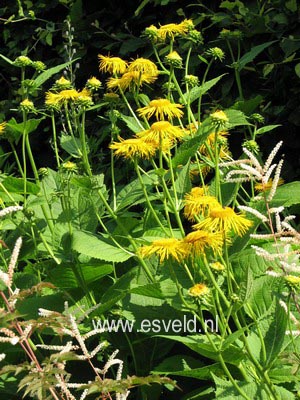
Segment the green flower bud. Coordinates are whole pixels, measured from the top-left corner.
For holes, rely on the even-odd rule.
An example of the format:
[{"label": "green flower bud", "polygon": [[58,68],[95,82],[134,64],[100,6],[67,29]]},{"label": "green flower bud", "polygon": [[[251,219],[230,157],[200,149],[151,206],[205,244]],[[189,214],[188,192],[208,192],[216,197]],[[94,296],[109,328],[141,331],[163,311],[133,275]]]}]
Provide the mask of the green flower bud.
[{"label": "green flower bud", "polygon": [[31,66],[33,62],[32,61],[29,57],[25,56],[20,56],[16,58],[14,62],[14,65],[19,66],[17,67],[22,67]]}]

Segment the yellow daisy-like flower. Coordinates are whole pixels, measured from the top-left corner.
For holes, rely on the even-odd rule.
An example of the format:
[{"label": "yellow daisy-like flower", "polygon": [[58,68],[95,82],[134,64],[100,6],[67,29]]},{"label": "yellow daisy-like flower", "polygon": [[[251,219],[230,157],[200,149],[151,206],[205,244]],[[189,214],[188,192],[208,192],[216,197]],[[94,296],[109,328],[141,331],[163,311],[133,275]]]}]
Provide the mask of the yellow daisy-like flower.
[{"label": "yellow daisy-like flower", "polygon": [[98,55],[99,61],[99,70],[103,72],[106,72],[112,74],[121,74],[125,73],[126,70],[128,65],[127,62],[118,57],[113,57],[101,55]]},{"label": "yellow daisy-like flower", "polygon": [[122,75],[122,77],[118,78],[109,78],[107,82],[107,88],[111,90],[114,89],[119,88],[124,91],[133,86],[137,87],[141,87],[144,83],[149,84],[153,83],[157,78],[157,76],[148,74],[146,74],[136,71],[130,71],[132,72],[127,72]]},{"label": "yellow daisy-like flower", "polygon": [[150,140],[154,140],[158,141],[166,139],[173,141],[176,139],[179,139],[183,137],[184,133],[179,127],[174,126],[168,121],[157,121],[151,125],[150,129],[143,131],[138,133],[137,136],[142,137],[147,141]]},{"label": "yellow daisy-like flower", "polygon": [[46,94],[45,105],[49,108],[53,109],[57,109],[60,107],[61,101],[60,95],[56,93],[50,92],[46,92]]},{"label": "yellow daisy-like flower", "polygon": [[65,89],[67,90],[63,90],[58,93],[59,99],[60,102],[69,101],[73,101],[77,99],[80,95],[75,89]]},{"label": "yellow daisy-like flower", "polygon": [[3,122],[1,123],[0,124],[0,136],[3,135],[5,129],[6,123],[7,122]]},{"label": "yellow daisy-like flower", "polygon": [[210,209],[219,205],[218,201],[214,196],[206,195],[206,192],[204,188],[194,187],[190,192],[185,195],[184,205],[184,215],[188,220],[193,221],[195,220],[195,216],[199,215],[203,215],[210,211]]},{"label": "yellow daisy-like flower", "polygon": [[[255,190],[259,192],[263,192],[267,191],[271,189],[273,184],[273,179],[271,178],[265,183],[256,183],[255,186]],[[283,184],[284,182],[285,181],[281,178],[280,177],[277,186],[278,184],[278,186]]]},{"label": "yellow daisy-like flower", "polygon": [[252,226],[252,222],[239,213],[236,213],[232,208],[228,207],[224,207],[219,206],[210,210],[209,216],[199,223],[194,225],[194,229],[202,229],[210,231],[219,232],[224,232],[226,234],[232,231],[239,236],[241,236]]},{"label": "yellow daisy-like flower", "polygon": [[210,290],[208,286],[207,288],[207,285],[203,283],[200,283],[196,284],[188,290],[188,294],[193,297],[202,298],[200,297],[206,296],[210,294]]},{"label": "yellow daisy-like flower", "polygon": [[136,71],[142,73],[157,76],[158,74],[158,69],[155,63],[150,60],[143,58],[137,58],[137,59],[129,63],[128,72]]},{"label": "yellow daisy-like flower", "polygon": [[117,156],[121,156],[125,158],[130,159],[137,157],[141,158],[148,159],[154,156],[158,147],[156,142],[152,141],[147,142],[141,138],[132,138],[124,140],[125,139],[120,138],[120,142],[114,142],[109,145],[110,149],[114,150],[114,154]]},{"label": "yellow daisy-like flower", "polygon": [[157,120],[162,120],[165,118],[170,119],[175,117],[180,118],[183,116],[183,111],[180,109],[184,107],[180,104],[172,103],[167,99],[161,98],[162,99],[157,99],[150,101],[149,105],[138,109],[137,111],[140,116],[150,119],[154,114]]},{"label": "yellow daisy-like flower", "polygon": [[192,20],[185,20],[185,21],[179,24],[172,23],[160,26],[157,33],[158,38],[162,41],[166,41],[166,39],[172,39],[172,41],[175,37],[180,35],[183,36],[187,34],[191,28],[191,24],[186,22]]},{"label": "yellow daisy-like flower", "polygon": [[164,238],[153,241],[152,244],[143,246],[139,249],[139,253],[143,258],[153,256],[151,255],[156,255],[159,257],[161,264],[165,260],[172,258],[179,262],[188,256],[189,252],[189,246],[182,240],[174,238]]},{"label": "yellow daisy-like flower", "polygon": [[223,236],[222,232],[210,232],[203,230],[195,230],[197,231],[190,232],[184,239],[185,242],[190,245],[191,250],[191,254],[198,256],[205,254],[205,251],[210,249],[216,254],[221,254],[222,252],[223,240]]}]

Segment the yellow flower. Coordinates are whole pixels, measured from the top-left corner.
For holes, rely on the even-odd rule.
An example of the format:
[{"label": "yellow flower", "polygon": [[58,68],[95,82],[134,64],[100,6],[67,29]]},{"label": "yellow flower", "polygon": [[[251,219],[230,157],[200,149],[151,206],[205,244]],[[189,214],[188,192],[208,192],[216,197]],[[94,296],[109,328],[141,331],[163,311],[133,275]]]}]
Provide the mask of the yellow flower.
[{"label": "yellow flower", "polygon": [[60,96],[59,94],[51,92],[46,92],[46,97],[45,104],[48,108],[53,109],[58,109],[60,106],[60,100],[61,102]]},{"label": "yellow flower", "polygon": [[100,80],[99,80],[94,76],[87,80],[86,85],[85,85],[87,89],[93,91],[97,91],[101,86],[102,85]]},{"label": "yellow flower", "polygon": [[[255,185],[255,189],[259,192],[264,192],[270,190],[273,184],[273,179],[271,178],[265,183],[256,183]],[[278,186],[283,184],[284,182],[285,181],[281,178],[279,178],[278,185]]]},{"label": "yellow flower", "polygon": [[156,76],[158,75],[158,69],[155,63],[154,63],[150,60],[143,58],[137,58],[137,59],[133,61],[129,64],[128,71],[129,72],[136,71],[142,73],[151,75]]},{"label": "yellow flower", "polygon": [[111,74],[122,74],[126,71],[127,67],[127,62],[118,57],[113,57],[101,55],[98,55],[99,61],[99,70],[103,72],[107,72]]},{"label": "yellow flower", "polygon": [[210,231],[217,231],[225,232],[225,235],[231,231],[240,236],[242,236],[252,225],[252,221],[248,220],[241,214],[235,212],[232,208],[228,207],[224,207],[219,206],[210,210],[209,216],[202,221],[192,227],[195,229],[202,229]]},{"label": "yellow flower", "polygon": [[211,208],[219,205],[218,201],[214,196],[206,195],[204,188],[194,187],[191,192],[186,194],[184,202],[185,205],[184,210],[184,215],[188,220],[193,221],[195,220],[195,216],[199,215],[203,215],[207,213]]},{"label": "yellow flower", "polygon": [[77,105],[79,105],[85,107],[91,107],[89,106],[93,105],[93,101],[89,91],[85,88],[82,91],[78,92],[78,96],[75,101]]},{"label": "yellow flower", "polygon": [[62,168],[68,171],[75,172],[77,171],[77,166],[74,162],[68,161],[67,161],[62,164]]},{"label": "yellow flower", "polygon": [[35,110],[34,103],[27,98],[25,99],[21,102],[19,108],[20,106],[20,110],[28,112],[34,112]]},{"label": "yellow flower", "polygon": [[222,232],[210,232],[203,230],[196,230],[189,233],[184,239],[185,242],[190,245],[191,254],[198,256],[205,254],[205,250],[211,249],[214,253],[218,253],[218,254],[222,253],[223,239]]},{"label": "yellow flower", "polygon": [[300,287],[300,278],[299,276],[291,275],[287,275],[283,277],[285,278],[284,279],[291,290],[299,289]]},{"label": "yellow flower", "polygon": [[189,250],[189,246],[182,240],[174,238],[164,238],[153,241],[152,244],[143,246],[139,249],[139,253],[143,258],[148,257],[155,254],[159,257],[161,263],[166,259],[172,258],[179,262],[183,260],[184,258],[188,256]]},{"label": "yellow flower", "polygon": [[196,284],[188,290],[188,294],[193,297],[201,297],[206,296],[210,294],[210,289],[203,283],[200,283]]},{"label": "yellow flower", "polygon": [[157,120],[160,120],[166,118],[170,119],[174,117],[180,118],[183,116],[183,112],[180,108],[184,107],[180,104],[172,103],[167,99],[158,99],[150,101],[149,105],[138,109],[137,111],[140,116],[145,117],[149,120],[154,114]]},{"label": "yellow flower", "polygon": [[[191,28],[190,24],[191,20],[185,20],[185,21],[179,24],[172,23],[160,26],[160,27],[157,32],[157,34],[158,38],[162,41],[166,41],[166,39],[171,39],[173,40],[176,36],[180,35],[182,36],[186,35]],[[189,23],[186,22],[189,21]]]},{"label": "yellow flower", "polygon": [[223,271],[225,270],[225,266],[221,263],[219,262],[214,262],[209,264],[212,269],[216,271]]},{"label": "yellow flower", "polygon": [[132,138],[124,140],[125,139],[120,138],[120,142],[113,142],[109,147],[113,150],[116,156],[122,156],[128,159],[132,158],[137,157],[148,159],[154,156],[158,147],[156,142],[147,142],[141,138]]},{"label": "yellow flower", "polygon": [[63,76],[61,78],[55,81],[55,88],[58,89],[62,90],[66,89],[70,89],[72,86],[71,81],[67,79]]},{"label": "yellow flower", "polygon": [[182,130],[178,127],[174,126],[168,121],[160,121],[153,123],[150,128],[150,129],[143,131],[137,134],[137,136],[142,137],[147,141],[150,140],[161,141],[159,140],[167,139],[172,141],[179,138],[179,139],[183,137],[184,134]]},{"label": "yellow flower", "polygon": [[130,71],[132,72],[127,72],[123,74],[120,78],[109,78],[107,82],[107,86],[110,90],[112,89],[119,88],[124,91],[133,86],[138,87],[140,87],[145,83],[149,84],[154,82],[157,78],[157,76],[148,74],[141,73],[137,71]]},{"label": "yellow flower", "polygon": [[67,90],[63,90],[58,93],[60,103],[61,102],[68,101],[72,101],[76,100],[79,96],[81,94],[74,89],[65,89]]},{"label": "yellow flower", "polygon": [[3,122],[1,123],[0,124],[0,136],[3,135],[5,129],[6,123],[7,122]]},{"label": "yellow flower", "polygon": [[[212,149],[214,148],[215,144],[216,137],[216,133],[214,132],[207,137],[207,138],[204,145],[203,143],[199,148],[199,152],[202,154],[207,155],[209,154],[207,148],[208,147]],[[217,140],[220,144],[225,145],[227,145],[227,140],[228,132],[226,131],[219,131],[217,134]]]}]

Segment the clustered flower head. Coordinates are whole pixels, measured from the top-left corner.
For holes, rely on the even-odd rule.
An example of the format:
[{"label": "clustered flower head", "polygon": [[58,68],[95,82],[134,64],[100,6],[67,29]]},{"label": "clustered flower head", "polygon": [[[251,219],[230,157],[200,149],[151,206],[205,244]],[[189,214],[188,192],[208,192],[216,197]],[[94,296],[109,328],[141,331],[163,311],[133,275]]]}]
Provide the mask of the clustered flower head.
[{"label": "clustered flower head", "polygon": [[217,47],[212,47],[214,48],[209,48],[206,52],[207,55],[211,57],[215,60],[217,60],[221,61],[225,58],[225,54],[223,50],[221,48]]},{"label": "clustered flower head", "polygon": [[195,298],[199,298],[199,299],[209,295],[210,294],[210,290],[208,286],[206,284],[202,283],[198,283],[196,284],[188,290],[188,294],[193,297]]},{"label": "clustered flower head", "polygon": [[175,68],[181,68],[182,66],[182,61],[183,61],[181,56],[179,55],[177,51],[172,51],[172,52],[165,56],[165,63]]},{"label": "clustered flower head", "polygon": [[20,103],[19,108],[20,110],[28,113],[29,112],[35,112],[36,110],[33,102],[27,98]]},{"label": "clustered flower head", "polygon": [[125,91],[130,89],[134,90],[141,87],[145,84],[151,84],[158,78],[158,69],[155,63],[148,59],[142,58],[138,58],[130,62],[125,61],[118,57],[98,55],[100,61],[99,66],[100,71],[112,75],[107,81],[107,88],[110,90],[118,90]]},{"label": "clustered flower head", "polygon": [[173,23],[158,26],[158,28],[152,25],[144,30],[144,35],[154,42],[159,42],[164,43],[168,40],[173,40],[177,37],[182,38],[186,37],[191,34],[194,40],[201,41],[202,37],[200,37],[201,34],[200,31],[196,38],[195,30],[196,31],[192,20],[186,19],[179,24]]}]

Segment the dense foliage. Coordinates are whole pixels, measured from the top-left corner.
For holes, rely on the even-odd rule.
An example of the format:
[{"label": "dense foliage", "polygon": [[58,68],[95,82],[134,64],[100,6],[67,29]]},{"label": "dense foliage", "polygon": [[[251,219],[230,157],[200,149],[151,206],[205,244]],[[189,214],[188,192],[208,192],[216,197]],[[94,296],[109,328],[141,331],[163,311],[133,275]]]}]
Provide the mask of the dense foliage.
[{"label": "dense foliage", "polygon": [[296,0],[196,2],[174,0],[110,1],[55,0],[43,1],[17,0],[14,4],[0,7],[2,29],[0,63],[1,98],[0,123],[1,268],[0,273],[1,310],[0,345],[1,370],[0,394],[10,398],[67,399],[233,399],[299,399],[299,292],[300,288],[298,215],[300,200],[298,143],[300,70],[299,7]]}]

